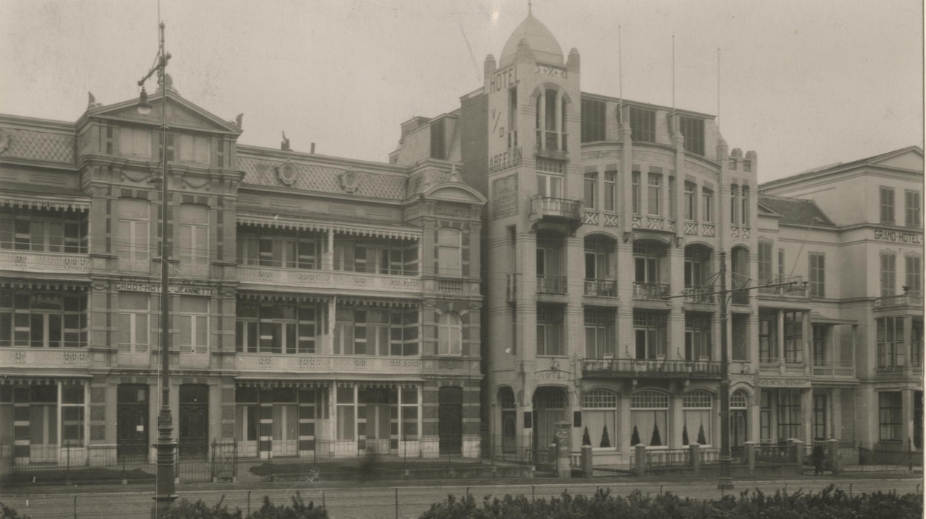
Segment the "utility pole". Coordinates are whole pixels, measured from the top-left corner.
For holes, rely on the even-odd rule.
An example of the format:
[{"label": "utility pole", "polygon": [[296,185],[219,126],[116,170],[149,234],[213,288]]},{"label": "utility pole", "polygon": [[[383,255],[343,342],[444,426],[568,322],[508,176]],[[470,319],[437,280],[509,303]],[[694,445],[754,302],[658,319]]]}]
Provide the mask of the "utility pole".
[{"label": "utility pole", "polygon": [[728,294],[726,286],[726,251],[720,251],[720,269],[721,341],[721,380],[720,384],[721,430],[720,473],[718,484],[718,488],[724,490],[732,490],[734,486],[732,480],[730,471],[731,459],[729,431],[730,399],[729,391],[730,387],[729,369],[728,338],[727,326],[728,322]]}]

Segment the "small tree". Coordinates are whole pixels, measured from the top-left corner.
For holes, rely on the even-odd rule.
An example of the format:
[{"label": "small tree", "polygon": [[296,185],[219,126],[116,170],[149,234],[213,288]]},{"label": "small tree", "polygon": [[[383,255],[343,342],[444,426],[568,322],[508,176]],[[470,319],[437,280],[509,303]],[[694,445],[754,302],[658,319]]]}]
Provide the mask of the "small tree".
[{"label": "small tree", "polygon": [[605,425],[603,430],[601,439],[600,443],[600,447],[611,447],[607,426]]},{"label": "small tree", "polygon": [[662,444],[660,432],[658,428],[658,423],[655,422],[653,432],[651,439],[650,446],[661,446]]},{"label": "small tree", "polygon": [[686,422],[683,426],[682,437],[683,445],[689,445],[689,438],[687,428],[687,424]]},{"label": "small tree", "polygon": [[631,446],[634,446],[640,443],[641,443],[637,427],[635,424],[632,433],[631,442]]},{"label": "small tree", "polygon": [[585,426],[584,431],[582,442],[582,446],[587,446],[585,445],[591,446],[591,442],[590,437],[587,426]]}]

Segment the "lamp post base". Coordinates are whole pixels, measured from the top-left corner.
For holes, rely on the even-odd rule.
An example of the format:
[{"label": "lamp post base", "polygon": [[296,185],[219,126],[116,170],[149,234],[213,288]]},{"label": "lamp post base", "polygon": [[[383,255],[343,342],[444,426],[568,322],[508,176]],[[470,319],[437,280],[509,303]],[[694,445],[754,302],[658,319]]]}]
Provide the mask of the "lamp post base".
[{"label": "lamp post base", "polygon": [[717,488],[721,490],[734,490],[734,485],[730,472],[732,459],[728,457],[722,457],[720,460],[720,475],[718,481]]},{"label": "lamp post base", "polygon": [[173,502],[177,499],[178,495],[172,494],[174,495],[160,496],[156,496],[153,498],[155,502],[152,508],[152,519],[161,519],[167,512],[173,508]]}]

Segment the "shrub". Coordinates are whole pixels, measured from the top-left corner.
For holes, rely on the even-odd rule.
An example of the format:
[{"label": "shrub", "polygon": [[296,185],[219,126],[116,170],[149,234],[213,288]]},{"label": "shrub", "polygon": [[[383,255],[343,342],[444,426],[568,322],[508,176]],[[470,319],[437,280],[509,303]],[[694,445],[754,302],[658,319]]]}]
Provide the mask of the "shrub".
[{"label": "shrub", "polygon": [[848,519],[852,518],[891,519],[920,518],[923,512],[922,493],[898,496],[895,492],[867,494],[851,497],[831,486],[816,494],[798,492],[790,494],[778,491],[773,495],[758,491],[744,491],[737,497],[730,495],[718,500],[697,500],[679,497],[669,493],[650,498],[636,491],[627,496],[612,497],[609,490],[600,489],[592,496],[562,494],[559,498],[531,500],[522,495],[515,496],[507,495],[500,499],[486,496],[480,507],[471,495],[459,500],[452,495],[443,503],[433,504],[429,510],[421,515],[419,519],[532,519],[537,518],[576,519],[580,518],[599,519],[741,519],[752,518],[775,519]]},{"label": "shrub", "polygon": [[16,510],[12,508],[7,506],[0,501],[0,519],[30,519],[29,515],[20,516]]},{"label": "shrub", "polygon": [[[210,507],[200,500],[194,503],[184,500],[169,511],[161,516],[161,519],[328,519],[328,513],[323,509],[314,507],[314,502],[305,503],[298,493],[292,497],[292,505],[274,505],[266,495],[261,508],[245,516],[241,509],[229,510],[227,505],[223,505],[224,496],[216,505]],[[13,515],[10,519],[17,519]]]}]

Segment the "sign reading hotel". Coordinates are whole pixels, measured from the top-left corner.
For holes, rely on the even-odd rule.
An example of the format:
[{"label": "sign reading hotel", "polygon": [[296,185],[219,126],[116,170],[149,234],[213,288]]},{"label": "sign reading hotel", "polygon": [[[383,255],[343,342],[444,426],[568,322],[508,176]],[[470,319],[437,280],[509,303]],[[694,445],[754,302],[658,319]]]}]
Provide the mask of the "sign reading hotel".
[{"label": "sign reading hotel", "polygon": [[774,379],[759,379],[759,387],[770,387],[793,388],[811,388],[811,383],[809,379],[783,378],[776,378]]},{"label": "sign reading hotel", "polygon": [[[180,286],[172,285],[167,288],[170,294],[178,294],[204,296],[210,296],[214,295],[215,290],[211,288],[188,286]],[[116,290],[123,291],[142,292],[159,293],[161,288],[159,284],[137,283],[116,283]]]},{"label": "sign reading hotel", "polygon": [[896,231],[885,229],[874,229],[874,238],[877,240],[900,243],[923,245],[923,235],[918,233],[900,231]]}]

